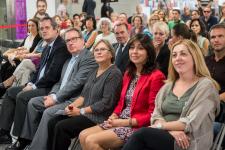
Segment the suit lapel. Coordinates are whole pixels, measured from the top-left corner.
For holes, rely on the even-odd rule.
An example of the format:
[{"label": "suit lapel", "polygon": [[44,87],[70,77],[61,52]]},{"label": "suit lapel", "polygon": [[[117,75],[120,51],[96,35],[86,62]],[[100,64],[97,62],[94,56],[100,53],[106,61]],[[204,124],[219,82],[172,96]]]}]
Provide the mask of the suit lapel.
[{"label": "suit lapel", "polygon": [[86,50],[82,50],[82,51],[79,55],[77,59],[76,57],[76,61],[73,66],[72,71],[71,71],[69,76],[68,79],[69,81],[74,75],[73,76],[74,72],[76,74],[78,66],[79,66],[80,60],[83,59],[81,58],[85,56],[83,55],[85,51]]},{"label": "suit lapel", "polygon": [[141,75],[139,78],[135,88],[134,93],[132,97],[131,111],[132,111],[134,106],[136,105],[137,99],[141,90],[148,79],[146,75]]},{"label": "suit lapel", "polygon": [[69,75],[68,80],[70,80],[74,75],[73,76],[74,72],[76,74],[78,66],[78,64],[80,60],[79,56],[73,66],[72,70]]}]

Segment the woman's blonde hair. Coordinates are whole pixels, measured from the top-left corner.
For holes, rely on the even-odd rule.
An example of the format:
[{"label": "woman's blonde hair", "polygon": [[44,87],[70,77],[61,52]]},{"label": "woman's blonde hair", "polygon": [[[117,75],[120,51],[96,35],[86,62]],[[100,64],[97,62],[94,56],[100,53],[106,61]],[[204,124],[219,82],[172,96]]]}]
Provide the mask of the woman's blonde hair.
[{"label": "woman's blonde hair", "polygon": [[168,77],[167,82],[172,82],[176,81],[179,77],[179,76],[174,67],[172,63],[172,57],[173,49],[178,45],[183,45],[187,47],[193,59],[194,63],[194,71],[196,76],[201,77],[206,77],[210,79],[218,90],[220,89],[220,88],[217,82],[213,79],[212,78],[208,69],[206,65],[205,60],[200,48],[199,49],[198,45],[190,40],[185,39],[177,42],[172,46],[172,50],[171,51],[169,64],[168,73]]},{"label": "woman's blonde hair", "polygon": [[165,33],[167,38],[168,38],[169,34],[169,29],[168,25],[164,22],[163,21],[159,21],[153,24],[153,31],[157,30],[157,29]]}]

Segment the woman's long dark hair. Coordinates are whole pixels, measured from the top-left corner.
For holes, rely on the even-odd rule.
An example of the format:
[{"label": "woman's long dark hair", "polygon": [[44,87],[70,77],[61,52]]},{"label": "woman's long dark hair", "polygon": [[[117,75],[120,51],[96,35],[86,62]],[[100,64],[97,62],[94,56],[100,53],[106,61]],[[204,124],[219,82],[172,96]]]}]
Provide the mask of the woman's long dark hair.
[{"label": "woman's long dark hair", "polygon": [[[141,73],[142,74],[147,74],[151,72],[156,68],[156,64],[155,59],[156,61],[156,55],[153,44],[151,39],[148,35],[138,33],[140,34],[137,34],[130,39],[128,43],[128,49],[130,49],[130,47],[135,41],[139,41],[143,47],[147,52],[147,61],[143,66]],[[135,64],[131,61],[129,60],[127,67],[128,75],[134,78],[136,74],[136,69],[137,71]]]},{"label": "woman's long dark hair", "polygon": [[201,19],[197,18],[199,19],[192,19],[190,23],[190,29],[192,25],[196,20],[199,24],[200,26],[200,33],[198,33],[204,37],[208,38],[208,36],[205,24],[204,23]]}]

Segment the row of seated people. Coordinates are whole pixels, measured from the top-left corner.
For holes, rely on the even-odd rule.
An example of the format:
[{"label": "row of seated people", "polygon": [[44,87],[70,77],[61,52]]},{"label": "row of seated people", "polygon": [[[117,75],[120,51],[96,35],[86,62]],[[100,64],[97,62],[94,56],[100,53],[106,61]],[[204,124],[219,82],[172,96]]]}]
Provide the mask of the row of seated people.
[{"label": "row of seated people", "polygon": [[[20,50],[20,48],[6,51],[3,55],[4,55],[6,62],[3,66],[1,70],[1,77],[4,82],[0,85],[1,88],[0,95],[4,95],[5,89],[13,85],[23,85],[29,81],[30,73],[35,72],[39,65],[41,53],[46,45],[46,43],[44,40],[40,40],[38,44],[35,42],[37,45],[33,53],[27,53],[27,50]],[[102,27],[102,33],[94,37],[95,40],[93,40],[93,34],[95,35],[93,28],[96,23],[91,15],[86,18],[86,29],[83,34],[85,41],[85,46],[87,49],[91,49],[92,45],[97,42],[101,39],[105,39],[109,41],[112,41],[113,47],[117,50],[116,55],[116,59],[115,63],[123,73],[125,71],[125,67],[127,63],[128,58],[127,47],[127,43],[130,36],[129,31],[127,25],[123,23],[119,23],[114,26],[114,33],[110,34],[111,35],[115,33],[116,37],[113,39],[109,38],[103,33],[107,34],[112,31],[110,24],[109,19],[103,18],[98,22],[98,26]],[[167,76],[167,72],[169,57],[169,49],[167,45],[166,40],[169,35],[169,31],[166,23],[161,22],[156,24],[154,29],[155,33],[160,33],[164,36],[159,35],[155,35],[153,40],[155,48],[157,49],[157,61],[160,67],[161,71]],[[33,24],[34,19],[28,21],[28,27],[31,23],[36,33],[37,33],[39,28],[37,22]],[[15,69],[22,60],[23,63],[15,70]],[[25,38],[25,42],[28,38]]]},{"label": "row of seated people", "polygon": [[[170,64],[169,69],[168,82],[165,86],[159,93],[156,99],[156,107],[154,106],[155,96],[163,84],[165,77],[160,71],[156,69],[155,59],[157,54],[149,36],[141,34],[135,35],[128,43],[129,63],[122,82],[122,76],[113,64],[114,54],[113,50],[107,41],[101,40],[93,47],[94,60],[89,51],[83,49],[84,43],[81,32],[75,29],[69,30],[65,32],[65,40],[68,50],[73,57],[68,59],[65,64],[56,64],[59,66],[53,66],[53,62],[59,61],[58,59],[63,57],[53,53],[59,52],[53,49],[56,41],[57,33],[56,29],[52,26],[52,18],[45,18],[39,23],[43,38],[49,43],[42,56],[40,68],[37,74],[37,82],[30,83],[25,87],[19,87],[9,88],[6,93],[1,114],[2,121],[1,126],[1,134],[9,135],[9,126],[14,120],[13,134],[19,137],[18,141],[21,147],[30,144],[29,149],[67,149],[71,138],[78,136],[81,130],[80,139],[83,149],[101,149],[118,147],[124,144],[136,129],[144,126],[146,127],[150,125],[149,119],[152,118],[152,127],[166,130],[175,132],[167,132],[168,139],[164,141],[170,141],[171,148],[175,139],[179,147],[186,148],[195,140],[204,134],[209,139],[201,138],[202,142],[206,142],[209,145],[203,145],[203,149],[209,148],[212,143],[212,131],[208,129],[211,127],[218,108],[219,100],[217,90],[218,86],[215,81],[211,78],[207,68],[201,51],[197,45],[189,40],[185,40],[172,46]],[[56,37],[48,39],[48,24],[53,32],[54,31]],[[7,149],[14,149],[19,144],[12,144]],[[61,79],[60,74],[50,74],[54,71],[62,72]],[[52,81],[56,75],[60,78],[60,81]],[[7,109],[9,105],[14,105],[15,108]],[[98,126],[82,131],[82,130],[95,125]],[[122,91],[120,96],[120,87],[122,83]],[[207,90],[211,91],[206,94],[202,94]],[[174,104],[177,111],[174,115]],[[187,107],[185,113],[183,108]],[[199,117],[205,118],[202,121]],[[45,81],[50,81],[47,85]],[[209,106],[208,107],[208,103],[213,103]],[[185,103],[188,99],[188,105]],[[49,45],[53,46],[48,49]],[[206,110],[203,108],[210,107]],[[153,117],[151,116],[154,109]],[[106,82],[109,86],[105,86]],[[165,102],[163,107],[163,103],[159,101]]]}]

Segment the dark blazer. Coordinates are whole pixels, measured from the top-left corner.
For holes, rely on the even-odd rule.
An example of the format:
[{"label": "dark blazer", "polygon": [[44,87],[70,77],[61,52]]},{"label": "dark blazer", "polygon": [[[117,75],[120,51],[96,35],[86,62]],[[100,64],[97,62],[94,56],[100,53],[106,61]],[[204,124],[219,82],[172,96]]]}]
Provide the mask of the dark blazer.
[{"label": "dark blazer", "polygon": [[65,43],[63,39],[59,36],[58,36],[55,41],[51,50],[50,56],[49,57],[47,61],[45,70],[44,75],[42,78],[38,80],[38,77],[40,72],[44,65],[44,61],[47,54],[47,51],[44,50],[42,53],[41,59],[40,61],[40,65],[34,75],[31,81],[33,83],[35,83],[36,87],[39,88],[51,88],[60,78],[60,76],[64,62],[70,57],[71,57],[71,55],[68,51]]},{"label": "dark blazer", "polygon": [[[116,66],[120,69],[120,70],[122,73],[123,75],[126,69],[126,67],[128,63],[129,59],[129,48],[128,44],[124,47],[122,55],[121,60],[119,60],[119,65]],[[118,53],[116,51],[117,51],[120,44],[118,43],[114,43],[116,44],[113,44],[114,49],[115,49],[115,53]],[[116,56],[115,61],[117,58]]]},{"label": "dark blazer", "polygon": [[[164,83],[165,77],[162,72],[158,70],[155,70],[150,73],[146,74],[140,76],[135,88],[134,91],[132,98],[131,103],[130,113],[132,118],[136,118],[138,125],[134,128],[139,128],[145,126],[149,126],[150,124],[150,118],[155,106],[155,98],[158,92],[163,85]],[[122,90],[121,92],[120,99],[114,111],[117,115],[120,115],[125,107],[125,97],[131,81],[131,77],[130,76],[129,77],[127,72],[126,72],[123,78]]]},{"label": "dark blazer", "polygon": [[204,23],[206,27],[207,31],[210,31],[210,28],[214,25],[218,23],[218,21],[216,17],[212,16],[211,15],[209,19],[206,23],[205,18],[203,15],[202,17],[199,18],[204,22]]},{"label": "dark blazer", "polygon": [[158,66],[159,69],[163,72],[166,77],[167,77],[168,73],[168,68],[170,55],[170,51],[167,44],[163,44],[165,45],[160,49],[158,56],[156,58],[156,62]]},{"label": "dark blazer", "polygon": [[61,77],[59,81],[53,86],[51,92],[49,93],[53,93],[56,94],[56,95],[58,102],[64,102],[65,100],[69,100],[70,98],[79,96],[87,79],[89,73],[93,71],[93,70],[97,68],[97,65],[94,59],[92,54],[89,50],[85,49],[83,50],[82,50],[77,59],[73,67],[73,69],[70,75],[69,75],[67,84],[61,89],[60,88],[64,76],[70,59],[67,60],[64,65],[61,73]]},{"label": "dark blazer", "polygon": [[96,7],[96,3],[95,0],[84,0],[83,7],[82,8],[82,12],[86,12],[88,14],[86,15],[90,15],[94,17],[95,17],[94,11]]},{"label": "dark blazer", "polygon": [[[33,51],[37,45],[40,40],[42,39],[39,34],[37,34],[34,39],[33,42],[33,43],[29,51],[32,52],[33,52]],[[24,46],[25,42],[25,40],[26,40],[28,36],[27,36],[20,45],[20,47]]]}]

